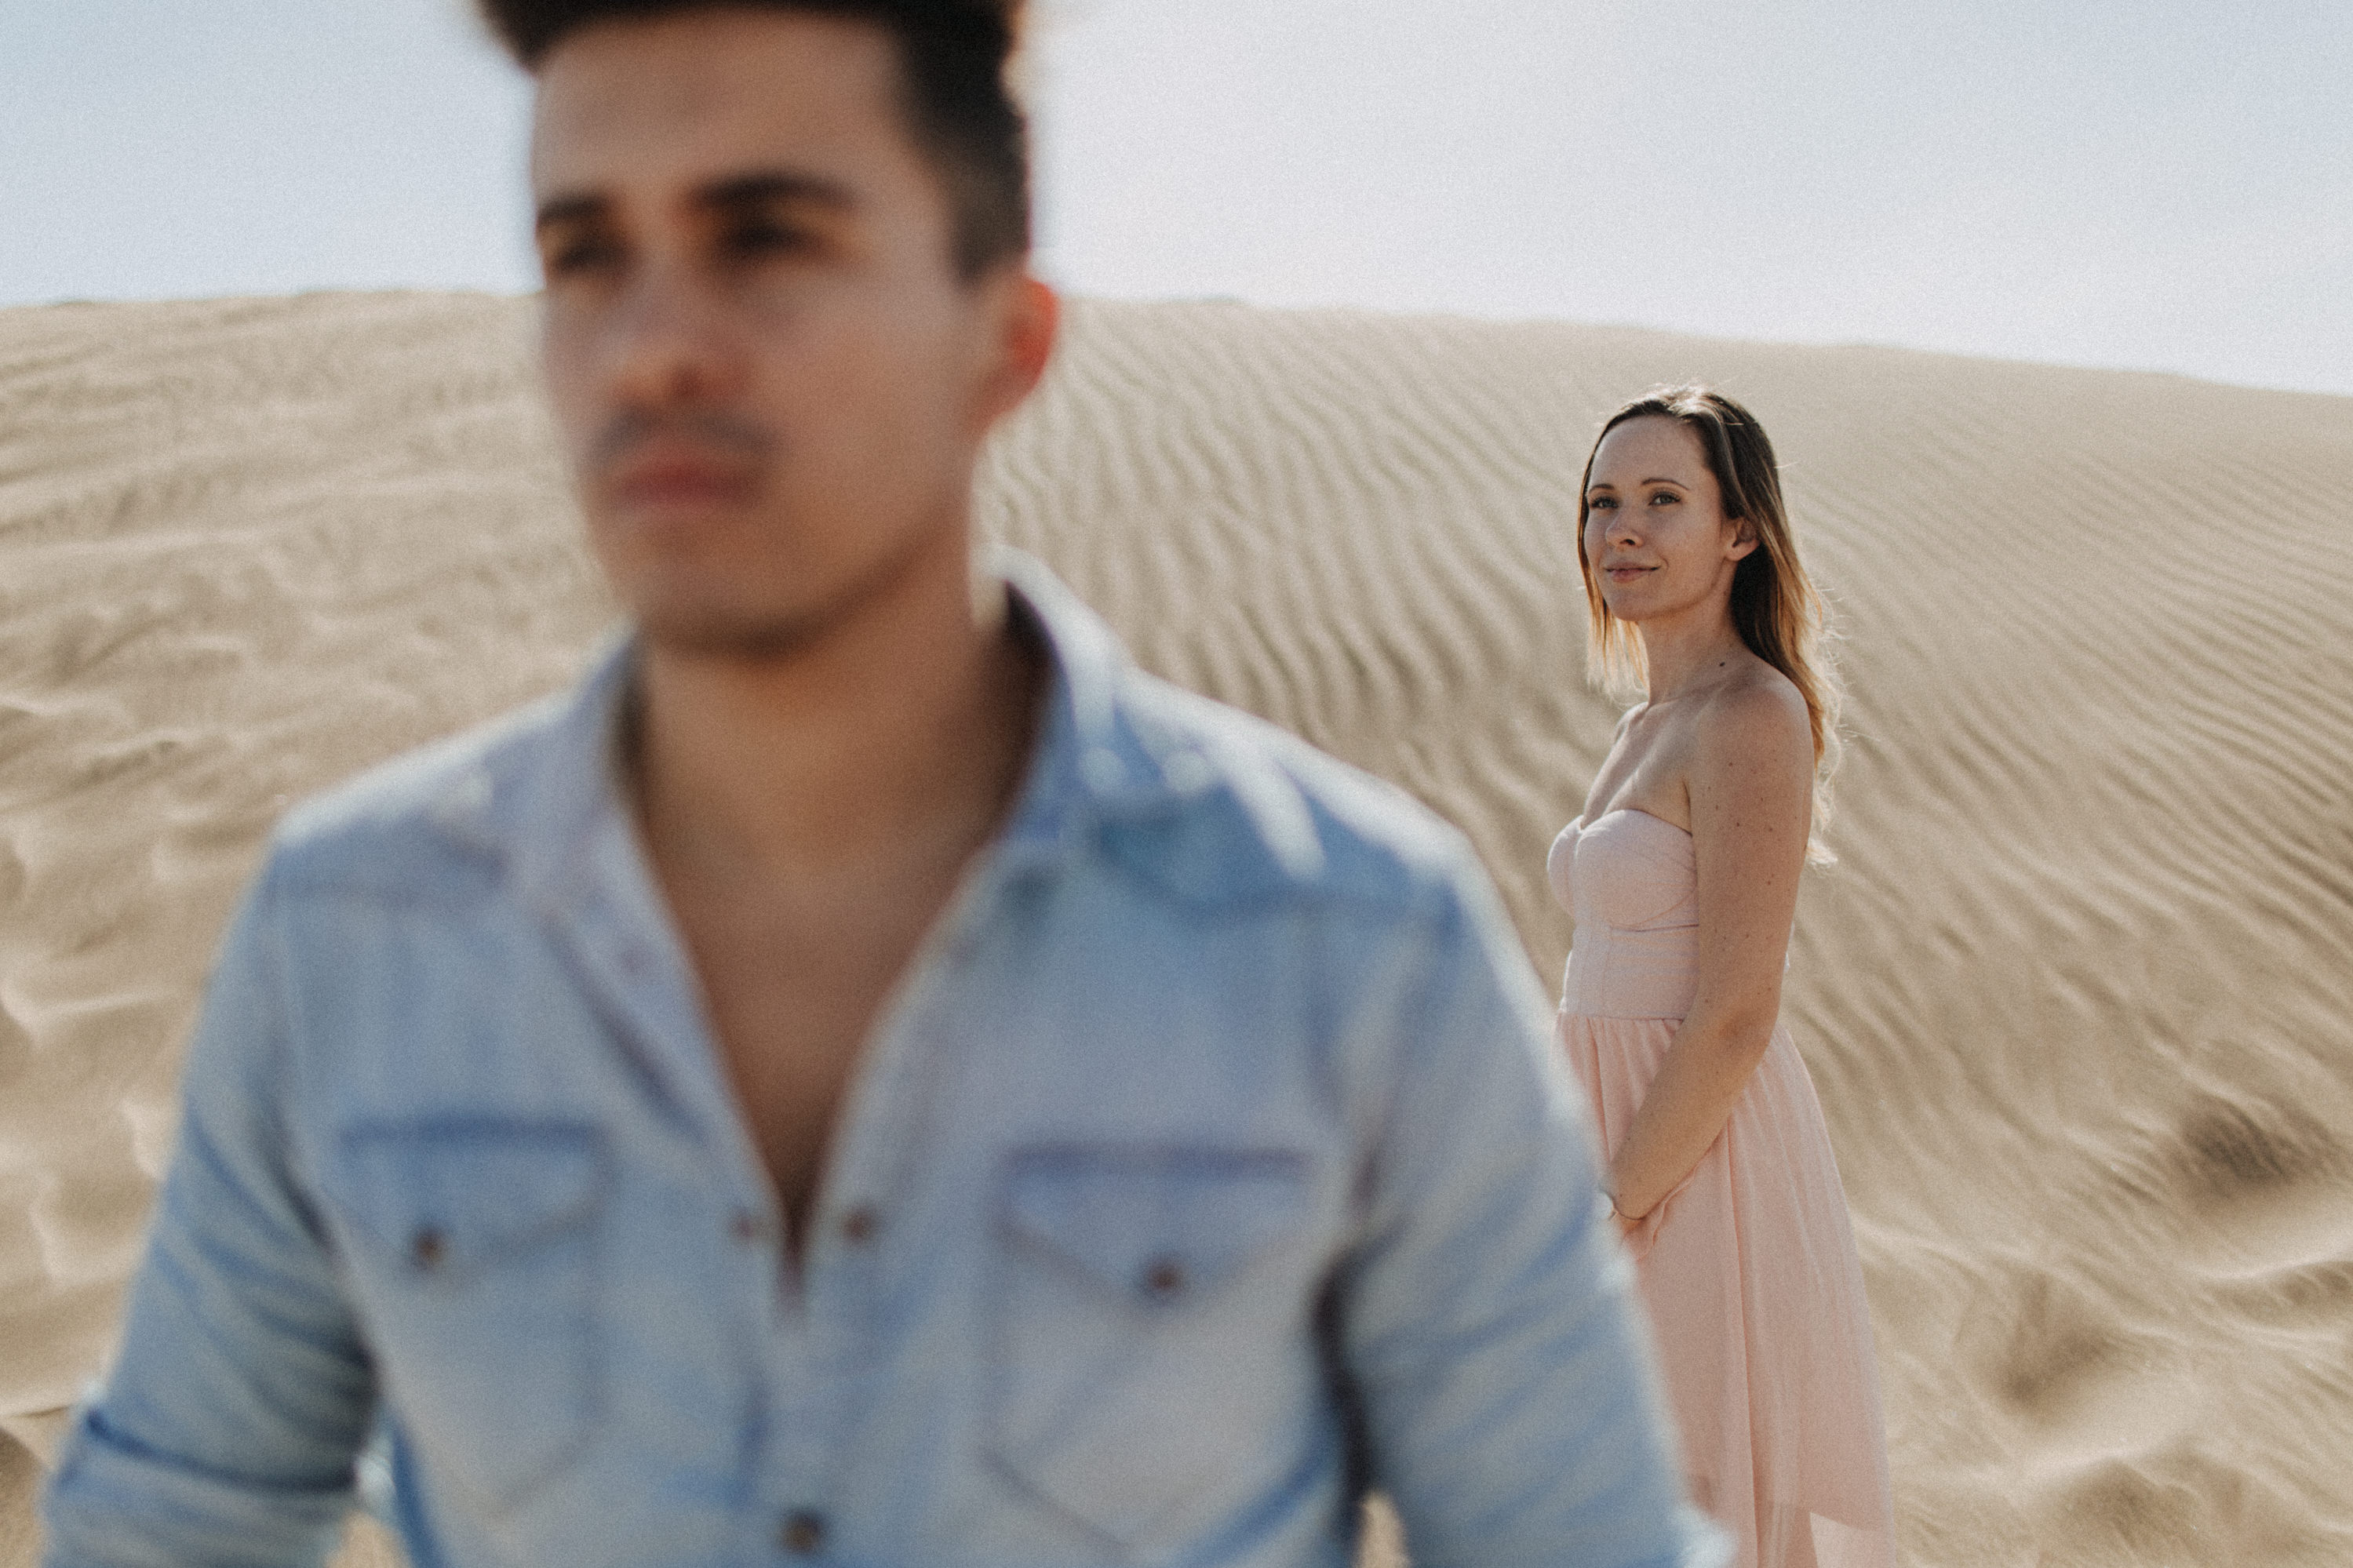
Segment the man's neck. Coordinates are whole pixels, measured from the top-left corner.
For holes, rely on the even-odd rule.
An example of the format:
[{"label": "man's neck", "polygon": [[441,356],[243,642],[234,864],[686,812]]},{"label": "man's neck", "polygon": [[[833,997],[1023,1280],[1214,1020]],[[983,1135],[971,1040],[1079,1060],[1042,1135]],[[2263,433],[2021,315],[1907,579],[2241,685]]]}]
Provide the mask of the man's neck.
[{"label": "man's neck", "polygon": [[649,644],[640,654],[634,766],[639,816],[657,859],[696,877],[820,884],[870,868],[885,876],[909,861],[969,856],[999,822],[1025,770],[1045,683],[1045,660],[1009,626],[1001,592],[976,600],[962,549],[915,563],[845,620],[807,644],[772,657],[734,657]]}]

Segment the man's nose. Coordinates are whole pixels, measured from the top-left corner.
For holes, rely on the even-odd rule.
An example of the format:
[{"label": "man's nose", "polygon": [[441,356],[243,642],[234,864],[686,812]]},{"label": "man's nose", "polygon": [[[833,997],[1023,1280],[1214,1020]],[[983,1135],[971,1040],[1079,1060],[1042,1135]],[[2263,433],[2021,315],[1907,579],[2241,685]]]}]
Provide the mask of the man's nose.
[{"label": "man's nose", "polygon": [[711,402],[731,391],[740,350],[728,327],[723,306],[710,283],[675,262],[647,264],[631,281],[609,321],[606,358],[610,389],[620,401],[639,405]]}]

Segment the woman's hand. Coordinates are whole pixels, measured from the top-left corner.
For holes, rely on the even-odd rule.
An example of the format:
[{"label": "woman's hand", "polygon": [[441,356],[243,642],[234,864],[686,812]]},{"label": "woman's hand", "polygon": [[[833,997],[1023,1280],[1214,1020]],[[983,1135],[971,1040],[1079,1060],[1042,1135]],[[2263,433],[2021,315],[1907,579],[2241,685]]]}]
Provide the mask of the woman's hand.
[{"label": "woman's hand", "polygon": [[1614,1179],[1601,1184],[1600,1190],[1618,1236],[1621,1242],[1626,1240],[1641,1228],[1643,1221],[1641,1216],[1630,1215],[1620,1206]]}]

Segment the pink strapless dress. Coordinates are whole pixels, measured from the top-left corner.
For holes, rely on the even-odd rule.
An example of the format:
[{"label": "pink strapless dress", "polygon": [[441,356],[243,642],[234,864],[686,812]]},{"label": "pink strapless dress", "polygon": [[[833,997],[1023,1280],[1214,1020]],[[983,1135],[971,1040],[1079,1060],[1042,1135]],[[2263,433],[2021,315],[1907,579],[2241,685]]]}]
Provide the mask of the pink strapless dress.
[{"label": "pink strapless dress", "polygon": [[[1786,1026],[1780,1025],[1720,1136],[1692,1172],[1630,1237],[1695,1500],[1737,1541],[1741,1568],[1892,1568],[1895,1559],[1883,1414],[1864,1289],[1840,1177],[1815,1090]],[[1577,921],[1556,1035],[1593,1103],[1605,1149],[1613,1156],[1691,1004],[1696,984],[1697,915],[1694,845],[1689,834],[1657,817],[1624,808],[1564,829],[1547,858],[1554,894]]]}]

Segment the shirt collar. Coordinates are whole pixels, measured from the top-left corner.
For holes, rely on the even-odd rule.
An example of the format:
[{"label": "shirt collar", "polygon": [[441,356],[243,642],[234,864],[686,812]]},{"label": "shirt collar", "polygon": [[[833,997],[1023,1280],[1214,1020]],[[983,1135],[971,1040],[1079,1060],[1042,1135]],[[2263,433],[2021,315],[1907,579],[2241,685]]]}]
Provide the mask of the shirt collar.
[{"label": "shirt collar", "polygon": [[[1029,777],[999,843],[1010,871],[1048,865],[1096,841],[1096,829],[1165,826],[1208,795],[1227,796],[1232,822],[1266,852],[1266,868],[1284,879],[1313,877],[1324,864],[1319,836],[1304,797],[1262,749],[1241,742],[1240,728],[1252,722],[1228,712],[1210,720],[1204,704],[1173,692],[1149,700],[1115,633],[1038,561],[1017,551],[998,546],[987,560],[990,570],[1007,583],[1014,610],[1041,634],[1051,654],[1054,673]],[[1220,881],[1238,887],[1231,861],[1221,861]],[[1196,704],[1190,722],[1181,717],[1187,704]]]},{"label": "shirt collar", "polygon": [[1027,776],[998,843],[1010,870],[1045,866],[1078,849],[1104,819],[1133,820],[1162,815],[1209,785],[1212,774],[1207,762],[1187,743],[1140,719],[1123,689],[1134,678],[1127,654],[1112,629],[1038,560],[1008,546],[992,546],[983,559],[987,573],[1006,583],[1012,613],[1039,637],[1050,657],[1050,684]]},{"label": "shirt collar", "polygon": [[[986,572],[1006,583],[1012,609],[1042,641],[1050,658],[1050,685],[1027,774],[998,842],[1009,870],[1041,868],[1080,849],[1101,821],[1137,820],[1166,813],[1212,786],[1217,772],[1191,742],[1138,719],[1122,689],[1133,677],[1126,653],[1112,629],[1035,558],[1006,546],[990,546],[982,559]],[[636,637],[625,631],[607,643],[561,715],[546,764],[519,784],[506,834],[486,822],[487,835],[506,840],[524,887],[537,895],[563,900],[591,862],[602,858],[598,841],[630,821],[617,740],[637,656]]]}]

